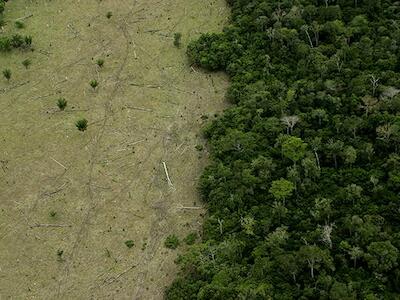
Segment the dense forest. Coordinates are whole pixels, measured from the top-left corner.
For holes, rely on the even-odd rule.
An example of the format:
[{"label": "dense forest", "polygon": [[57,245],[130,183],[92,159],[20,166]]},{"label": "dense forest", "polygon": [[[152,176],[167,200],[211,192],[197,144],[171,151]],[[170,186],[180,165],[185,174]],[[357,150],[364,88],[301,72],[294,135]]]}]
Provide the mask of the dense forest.
[{"label": "dense forest", "polygon": [[231,84],[226,96],[233,105],[204,128],[204,133],[208,140],[212,162],[202,176],[199,189],[208,209],[208,216],[205,222],[202,242],[195,245],[177,260],[182,269],[180,276],[165,293],[168,299],[400,299],[400,143],[400,1],[385,0],[227,0],[232,10],[230,23],[221,34],[204,34],[188,46],[188,55],[194,64],[209,70],[224,70],[230,75]]}]

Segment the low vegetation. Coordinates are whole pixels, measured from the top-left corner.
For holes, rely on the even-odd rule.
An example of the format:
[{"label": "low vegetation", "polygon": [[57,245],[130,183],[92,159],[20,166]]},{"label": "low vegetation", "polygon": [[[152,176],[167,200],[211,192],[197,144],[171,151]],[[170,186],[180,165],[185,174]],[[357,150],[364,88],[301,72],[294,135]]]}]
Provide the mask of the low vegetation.
[{"label": "low vegetation", "polygon": [[61,97],[61,99],[60,97],[57,101],[57,104],[58,108],[62,111],[66,108],[67,104],[67,100],[66,99]]},{"label": "low vegetation", "polygon": [[10,69],[4,69],[2,73],[3,73],[4,78],[8,81],[11,79],[12,73]]},{"label": "low vegetation", "polygon": [[172,234],[167,237],[164,243],[165,247],[171,249],[175,249],[179,246],[180,242],[178,237],[176,235]]},{"label": "low vegetation", "polygon": [[81,131],[86,131],[86,130],[88,126],[88,121],[84,118],[77,120],[75,124],[78,130]]},{"label": "low vegetation", "polygon": [[96,80],[91,80],[89,83],[90,85],[93,89],[94,91],[98,86],[98,81]]},{"label": "low vegetation", "polygon": [[127,240],[126,242],[125,240],[125,244],[128,248],[132,248],[135,244],[133,240]]},{"label": "low vegetation", "polygon": [[180,33],[174,33],[174,46],[178,48],[181,46],[181,42],[182,34]]},{"label": "low vegetation", "polygon": [[27,70],[29,67],[32,63],[30,59],[26,59],[22,61],[22,64]]},{"label": "low vegetation", "polygon": [[97,66],[101,68],[104,66],[104,61],[105,63],[104,59],[98,59],[96,62]]}]

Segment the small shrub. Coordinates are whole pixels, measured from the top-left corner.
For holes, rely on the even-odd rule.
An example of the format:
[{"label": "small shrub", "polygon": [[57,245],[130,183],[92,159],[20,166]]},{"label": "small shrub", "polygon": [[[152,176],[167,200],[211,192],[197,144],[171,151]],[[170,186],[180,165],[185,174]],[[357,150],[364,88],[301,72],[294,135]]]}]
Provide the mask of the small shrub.
[{"label": "small shrub", "polygon": [[31,46],[32,44],[32,37],[30,36],[26,36],[24,37],[25,47],[27,48]]},{"label": "small shrub", "polygon": [[80,131],[84,131],[86,130],[88,125],[88,121],[87,120],[83,118],[83,119],[78,120],[75,124],[78,130]]},{"label": "small shrub", "polygon": [[17,29],[21,29],[25,28],[25,25],[22,21],[18,20],[16,21],[15,22],[15,26]]},{"label": "small shrub", "polygon": [[142,245],[141,250],[144,251],[145,250],[147,246],[147,242],[144,242]]},{"label": "small shrub", "polygon": [[24,46],[24,42],[25,38],[21,35],[20,34],[16,34],[11,37],[11,46],[14,48],[22,48]]},{"label": "small shrub", "polygon": [[22,61],[22,64],[27,70],[31,64],[31,60],[30,59],[26,59]]},{"label": "small shrub", "polygon": [[53,210],[49,212],[49,216],[53,218],[56,217],[57,213],[57,212]]},{"label": "small shrub", "polygon": [[199,152],[204,150],[204,147],[201,145],[196,145],[195,148],[198,152],[199,150]]},{"label": "small shrub", "polygon": [[125,244],[128,248],[132,248],[134,245],[134,241],[132,240],[127,240],[126,242],[125,240]]},{"label": "small shrub", "polygon": [[195,242],[198,236],[197,237],[197,233],[194,232],[189,234],[184,238],[184,242],[188,245],[193,245]]},{"label": "small shrub", "polygon": [[182,34],[180,33],[175,33],[174,36],[174,46],[175,46],[179,48],[181,46],[181,42]]},{"label": "small shrub", "polygon": [[104,59],[98,59],[96,62],[96,63],[101,69],[104,65]]},{"label": "small shrub", "polygon": [[7,80],[8,81],[11,79],[12,73],[10,69],[7,69],[3,70],[3,75]]},{"label": "small shrub", "polygon": [[57,250],[57,257],[59,261],[62,261],[63,260],[63,256],[62,258],[64,251],[62,249],[58,249],[60,250]]},{"label": "small shrub", "polygon": [[91,80],[89,84],[90,84],[90,85],[93,89],[97,89],[95,88],[99,85],[98,84],[97,80]]},{"label": "small shrub", "polygon": [[6,52],[11,51],[12,48],[11,41],[9,38],[5,37],[0,37],[0,51]]},{"label": "small shrub", "polygon": [[174,235],[169,235],[166,239],[164,243],[165,247],[171,249],[175,249],[179,246],[180,242],[177,236],[173,234]]},{"label": "small shrub", "polygon": [[67,104],[67,100],[66,102],[65,98],[59,98],[57,101],[57,105],[60,110],[62,111],[66,108]]},{"label": "small shrub", "polygon": [[107,12],[106,16],[109,20],[111,18],[113,14],[111,13],[113,12]]}]

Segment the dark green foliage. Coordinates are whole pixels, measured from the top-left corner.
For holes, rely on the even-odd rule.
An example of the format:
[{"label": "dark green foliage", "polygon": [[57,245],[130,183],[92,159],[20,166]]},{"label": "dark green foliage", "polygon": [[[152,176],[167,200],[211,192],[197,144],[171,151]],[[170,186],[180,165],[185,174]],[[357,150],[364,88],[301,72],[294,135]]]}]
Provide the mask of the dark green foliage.
[{"label": "dark green foliage", "polygon": [[127,240],[126,242],[125,240],[125,244],[128,248],[132,248],[135,244],[133,240]]},{"label": "dark green foliage", "polygon": [[164,243],[165,247],[171,249],[175,249],[179,246],[180,242],[178,237],[175,235],[169,235],[166,239]]},{"label": "dark green foliage", "polygon": [[84,131],[86,130],[88,125],[88,121],[87,120],[83,118],[84,119],[79,119],[75,124],[78,130],[80,131]]},{"label": "dark green foliage", "polygon": [[0,0],[0,18],[3,13],[5,9],[5,1],[4,0]]},{"label": "dark green foliage", "polygon": [[106,16],[108,20],[109,19],[112,17],[112,14],[113,16],[112,12],[107,12]]},{"label": "dark green foliage", "polygon": [[59,98],[57,101],[57,105],[60,110],[62,111],[66,108],[67,104],[67,100],[64,98]]},{"label": "dark green foliage", "polygon": [[198,237],[197,233],[193,232],[193,233],[188,234],[184,239],[183,241],[188,245],[193,245]]},{"label": "dark green foliage", "polygon": [[3,71],[3,75],[7,80],[8,81],[11,79],[12,73],[10,69],[4,69]]},{"label": "dark green foliage", "polygon": [[14,48],[15,49],[27,49],[31,47],[32,43],[32,37],[30,36],[23,36],[19,34],[16,34],[10,37],[6,37],[4,36],[0,37],[0,52],[6,52],[10,51]]},{"label": "dark green foliage", "polygon": [[203,145],[197,145],[196,144],[195,149],[200,152],[204,150],[204,149]]},{"label": "dark green foliage", "polygon": [[55,218],[57,214],[57,212],[53,210],[49,212],[49,216],[53,218]]},{"label": "dark green foliage", "polygon": [[193,63],[209,70],[225,70],[232,80],[226,96],[233,105],[207,125],[204,131],[209,143],[212,162],[201,177],[200,191],[209,211],[204,224],[203,241],[194,245],[178,261],[182,268],[182,276],[167,290],[166,299],[398,299],[400,295],[400,145],[400,53],[399,2],[386,0],[296,1],[229,0],[232,10],[231,24],[220,34],[205,34],[189,44],[187,52]]},{"label": "dark green foliage", "polygon": [[98,85],[98,81],[96,80],[91,80],[89,83],[91,87],[95,90],[96,89]]},{"label": "dark green foliage", "polygon": [[174,33],[174,46],[178,48],[181,46],[181,42],[182,34],[180,33]]},{"label": "dark green foliage", "polygon": [[25,36],[24,38],[25,48],[29,48],[32,44],[32,37],[30,36]]},{"label": "dark green foliage", "polygon": [[15,22],[15,26],[17,29],[21,29],[25,28],[25,23],[21,22],[23,21],[18,20],[16,21]]},{"label": "dark green foliage", "polygon": [[31,64],[31,60],[30,59],[26,59],[22,61],[22,64],[27,70]]}]

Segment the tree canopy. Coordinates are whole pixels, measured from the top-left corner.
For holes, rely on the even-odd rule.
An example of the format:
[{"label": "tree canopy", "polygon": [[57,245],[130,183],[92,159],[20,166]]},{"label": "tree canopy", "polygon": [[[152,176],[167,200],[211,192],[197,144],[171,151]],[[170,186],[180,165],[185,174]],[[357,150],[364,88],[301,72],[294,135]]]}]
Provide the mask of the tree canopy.
[{"label": "tree canopy", "polygon": [[225,97],[233,104],[204,129],[209,142],[212,162],[201,177],[200,192],[208,208],[208,215],[204,225],[203,240],[178,259],[182,269],[181,275],[166,292],[167,299],[398,299],[400,295],[400,155],[399,151],[400,133],[400,2],[384,0],[227,0],[232,9],[231,21],[222,33],[206,33],[188,46],[188,54],[193,63],[209,70],[225,70],[232,81]]}]

